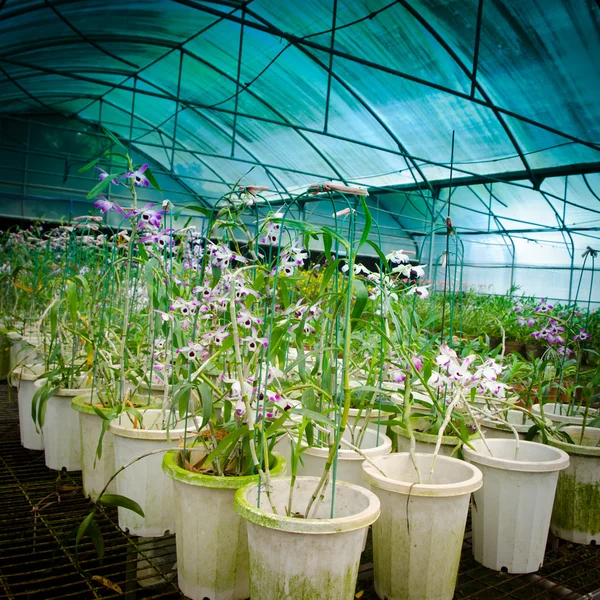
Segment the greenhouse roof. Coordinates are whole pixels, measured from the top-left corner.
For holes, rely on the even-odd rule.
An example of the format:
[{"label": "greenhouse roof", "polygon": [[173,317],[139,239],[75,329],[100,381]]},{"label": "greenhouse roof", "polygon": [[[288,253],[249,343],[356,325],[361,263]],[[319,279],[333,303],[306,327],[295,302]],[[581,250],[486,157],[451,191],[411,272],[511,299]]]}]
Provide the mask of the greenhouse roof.
[{"label": "greenhouse roof", "polygon": [[107,128],[164,169],[209,206],[238,182],[269,187],[271,197],[284,199],[309,184],[329,180],[367,185],[371,193],[411,233],[423,231],[422,222],[440,219],[450,196],[453,214],[469,213],[460,225],[465,233],[545,232],[566,242],[572,230],[597,240],[589,231],[600,231],[600,65],[600,7],[591,0],[307,0],[283,3],[275,0],[215,1],[0,0],[0,113],[13,116],[54,113]]}]

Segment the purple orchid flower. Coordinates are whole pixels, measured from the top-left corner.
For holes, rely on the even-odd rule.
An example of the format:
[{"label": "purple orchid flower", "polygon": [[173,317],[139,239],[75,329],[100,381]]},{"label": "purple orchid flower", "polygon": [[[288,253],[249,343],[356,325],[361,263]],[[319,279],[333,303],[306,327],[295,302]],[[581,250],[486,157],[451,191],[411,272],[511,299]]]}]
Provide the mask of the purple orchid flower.
[{"label": "purple orchid flower", "polygon": [[144,175],[149,166],[148,164],[143,164],[136,170],[126,173],[120,177],[124,179],[132,179],[134,186],[140,186],[149,187],[150,183],[149,179]]},{"label": "purple orchid flower", "polygon": [[150,234],[140,238],[139,242],[150,244],[157,244],[160,248],[164,248],[170,246],[175,246],[175,243],[172,237],[174,230],[172,229],[165,229],[156,233]]},{"label": "purple orchid flower", "polygon": [[[100,171],[99,177],[99,181],[104,181],[109,175],[105,170],[100,167],[96,166],[94,167],[99,171]],[[119,181],[117,177],[116,177],[112,179],[112,184],[115,185],[119,185]]]},{"label": "purple orchid flower", "polygon": [[575,341],[584,341],[590,338],[591,334],[587,333],[583,327],[581,327],[579,333],[573,337],[574,342]]},{"label": "purple orchid flower", "polygon": [[94,204],[94,208],[99,208],[102,214],[104,214],[112,210],[120,214],[124,214],[124,211],[116,202],[110,201],[104,196],[100,195]]},{"label": "purple orchid flower", "polygon": [[139,215],[140,217],[138,228],[141,229],[147,224],[157,228],[161,225],[162,215],[167,213],[169,211],[152,209],[152,208],[156,203],[152,202],[147,204],[144,208],[130,211],[127,215],[128,218],[133,218]]}]

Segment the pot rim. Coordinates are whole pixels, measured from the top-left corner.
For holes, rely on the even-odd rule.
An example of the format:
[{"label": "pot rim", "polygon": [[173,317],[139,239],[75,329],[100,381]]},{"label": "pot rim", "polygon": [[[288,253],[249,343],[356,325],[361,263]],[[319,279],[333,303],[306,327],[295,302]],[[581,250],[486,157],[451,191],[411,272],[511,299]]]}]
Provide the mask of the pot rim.
[{"label": "pot rim", "polygon": [[[128,428],[115,421],[110,422],[109,429],[115,436],[123,438],[135,439],[144,441],[157,440],[169,440],[174,442],[178,441],[178,436],[184,434],[186,428],[182,427],[178,427],[167,429],[138,429]],[[188,433],[195,433],[196,429],[194,423],[187,428]],[[147,410],[161,410],[159,409],[145,408],[139,412],[143,412]]]},{"label": "pot rim", "polygon": [[[380,516],[380,501],[374,493],[360,486],[338,480],[335,485],[337,490],[342,487],[362,496],[368,500],[368,506],[360,512],[349,516],[326,519],[303,519],[273,514],[258,508],[249,502],[247,498],[248,494],[258,486],[258,482],[246,485],[236,491],[234,503],[234,509],[242,518],[251,523],[267,528],[289,533],[312,534],[335,534],[353,531],[365,528],[372,524]],[[320,477],[298,476],[296,482],[314,483],[315,489]],[[289,484],[291,479],[290,477],[276,479],[278,485]]]},{"label": "pot rim", "polygon": [[[455,458],[442,455],[438,455],[436,459],[436,468],[443,468],[444,463],[448,466],[454,465],[466,466],[471,473],[469,478],[457,483],[433,484],[422,484],[396,479],[382,475],[372,463],[363,462],[361,477],[370,484],[375,487],[407,496],[434,497],[450,497],[466,495],[478,490],[482,486],[483,477],[479,468],[464,461]],[[398,460],[398,458],[407,458],[411,461],[409,452],[401,452],[375,458],[373,462],[381,468],[386,461]],[[432,458],[432,454],[426,453],[415,453],[416,457]]]},{"label": "pot rim", "polygon": [[[24,381],[35,381],[40,378],[44,371],[44,366],[41,364],[34,363],[36,364],[29,364],[17,366],[10,371],[10,378],[18,379]],[[33,369],[37,367],[41,367],[41,371],[37,375]]]},{"label": "pot rim", "polygon": [[[544,461],[521,461],[498,458],[484,454],[479,451],[464,447],[463,452],[465,459],[476,464],[497,468],[502,470],[533,473],[538,472],[542,473],[559,471],[568,467],[569,463],[569,458],[567,453],[560,449],[535,442],[520,440],[519,446],[529,447],[538,446],[549,450],[554,457],[552,460]],[[489,446],[498,446],[510,444],[516,445],[516,441],[512,438],[490,438],[485,440]],[[485,449],[484,440],[476,440],[473,445]]]},{"label": "pot rim", "polygon": [[[92,394],[92,388],[58,388],[56,392],[51,397],[66,398],[71,398],[78,396],[86,396]],[[45,378],[41,379],[34,380],[34,386],[39,388],[43,385],[46,380]]]},{"label": "pot rim", "polygon": [[[572,444],[550,437],[548,443],[552,446],[563,451],[568,454],[593,457],[600,457],[600,447],[580,445],[581,444]],[[600,428],[595,428],[586,426],[585,431],[597,434],[600,440]],[[567,430],[572,429],[581,430],[582,426],[574,425],[566,427],[562,430]],[[571,433],[568,430],[567,433]]]},{"label": "pot rim", "polygon": [[[206,488],[236,490],[244,486],[258,481],[259,474],[244,476],[220,476],[197,473],[187,470],[180,466],[178,459],[181,450],[171,450],[164,455],[162,463],[162,470],[169,477],[175,481],[192,486]],[[273,456],[275,460],[275,465],[270,471],[271,476],[279,477],[285,475],[287,466],[285,458],[277,452],[273,452]]]},{"label": "pot rim", "polygon": [[[432,444],[436,445],[437,439],[437,435],[416,431],[412,430],[416,441]],[[459,437],[443,435],[441,444],[444,445],[458,446],[460,445],[465,446]],[[407,430],[397,424],[391,427],[393,432],[403,437],[408,438]],[[479,438],[479,434],[476,432],[469,436],[469,443],[474,440]]]},{"label": "pot rim", "polygon": [[[364,448],[360,448],[365,455],[371,458],[375,456],[385,455],[390,453],[392,449],[392,441],[388,436],[383,433],[379,432],[379,440],[383,438],[382,443],[374,447]],[[360,461],[366,460],[362,456],[355,451],[346,447],[338,448],[337,460]],[[317,447],[309,446],[303,453],[322,458],[327,458],[330,451],[328,447]],[[374,429],[367,428],[364,432],[364,436],[377,435],[378,432]]]},{"label": "pot rim", "polygon": [[[579,425],[583,424],[583,415],[569,415],[553,412],[553,407],[557,406],[561,407],[565,406],[563,404],[554,402],[555,403],[544,403],[544,415],[548,421],[549,420],[555,423],[566,423],[570,425]],[[541,416],[541,412],[539,408],[539,404],[534,404],[531,409],[537,416]],[[588,415],[588,421],[591,421],[598,413],[592,414],[591,411]]]}]

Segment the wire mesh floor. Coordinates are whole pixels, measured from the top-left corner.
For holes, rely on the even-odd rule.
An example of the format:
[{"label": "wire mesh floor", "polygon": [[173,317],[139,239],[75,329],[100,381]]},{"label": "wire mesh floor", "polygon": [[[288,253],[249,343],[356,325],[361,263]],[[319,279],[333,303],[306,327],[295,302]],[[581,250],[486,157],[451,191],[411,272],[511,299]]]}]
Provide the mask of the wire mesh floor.
[{"label": "wire mesh floor", "polygon": [[[116,509],[101,509],[97,521],[105,540],[105,558],[100,562],[90,538],[84,537],[81,543],[77,562],[74,551],[77,527],[90,510],[91,504],[82,494],[80,473],[60,473],[46,469],[43,452],[24,450],[20,444],[16,394],[1,383],[0,388],[0,598],[31,600],[118,598],[137,600],[186,598],[177,589],[174,535],[150,540],[130,536],[118,529]],[[459,571],[455,598],[463,600],[537,599],[600,600],[600,548],[572,544],[558,540],[549,541],[543,568],[536,574],[514,576],[489,570],[474,561],[471,554],[470,533],[467,529]],[[374,600],[371,546],[368,542],[360,569],[356,597],[366,600]]]}]

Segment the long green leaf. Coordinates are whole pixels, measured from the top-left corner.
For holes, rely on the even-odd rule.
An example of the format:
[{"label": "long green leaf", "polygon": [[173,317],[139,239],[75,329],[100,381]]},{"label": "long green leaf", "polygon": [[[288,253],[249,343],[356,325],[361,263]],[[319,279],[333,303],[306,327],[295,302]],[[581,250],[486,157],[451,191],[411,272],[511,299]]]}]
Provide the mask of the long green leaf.
[{"label": "long green leaf", "polygon": [[355,302],[351,314],[352,326],[355,327],[357,320],[361,318],[368,301],[368,290],[364,283],[360,280],[354,278],[353,283],[355,294]]},{"label": "long green leaf", "polygon": [[198,387],[202,403],[202,421],[201,428],[203,428],[209,421],[212,415],[213,404],[212,399],[212,392],[210,388],[207,383],[201,383]]},{"label": "long green leaf", "polygon": [[361,248],[367,240],[371,230],[372,224],[372,217],[369,209],[363,196],[362,195],[360,199],[365,217],[365,223],[361,237],[357,249]]},{"label": "long green leaf", "polygon": [[71,320],[75,327],[76,326],[78,317],[78,305],[77,290],[77,286],[75,282],[70,282],[67,287],[67,298],[69,314]]},{"label": "long green leaf", "polygon": [[94,516],[94,511],[87,515],[80,525],[77,531],[76,540],[76,545],[78,545],[85,533],[91,523]]},{"label": "long green leaf", "polygon": [[237,441],[237,440],[248,432],[248,426],[245,425],[229,433],[206,458],[205,463],[207,465],[211,464],[214,460],[226,452],[229,447]]},{"label": "long green leaf", "polygon": [[96,165],[101,158],[102,157],[97,157],[82,167],[77,172],[82,173],[90,169]]},{"label": "long green leaf", "polygon": [[387,269],[388,262],[385,256],[377,244],[370,240],[366,240],[366,244],[372,247],[375,251],[380,259],[382,268]]},{"label": "long green leaf", "polygon": [[185,210],[190,210],[201,213],[203,215],[208,218],[210,218],[211,214],[211,210],[206,208],[193,205],[187,205],[186,207],[185,205]]},{"label": "long green leaf", "polygon": [[162,192],[162,190],[159,185],[150,168],[147,168],[144,174],[145,174],[148,179],[152,185],[157,191]]},{"label": "long green leaf", "polygon": [[117,137],[111,132],[107,129],[103,127],[102,126],[102,131],[116,144],[124,149],[126,149],[125,147]]},{"label": "long green leaf", "polygon": [[99,558],[102,560],[104,557],[104,540],[100,529],[96,522],[92,520],[88,525],[87,529],[87,533],[91,538]]},{"label": "long green leaf", "polygon": [[292,412],[301,415],[316,422],[330,427],[335,428],[333,421],[324,415],[318,412],[307,409],[301,408],[295,408],[290,411]]},{"label": "long green leaf", "polygon": [[130,510],[143,517],[145,517],[143,510],[138,503],[131,499],[121,495],[115,494],[104,494],[98,498],[97,502],[106,506],[113,506],[124,508]]},{"label": "long green leaf", "polygon": [[110,175],[104,179],[96,184],[90,191],[87,195],[85,199],[91,199],[93,198],[102,192],[107,188],[114,177],[114,175]]},{"label": "long green leaf", "polygon": [[333,238],[340,242],[344,246],[349,253],[350,251],[350,245],[347,239],[346,239],[335,230],[328,226],[323,226],[322,229],[323,232],[329,234]]}]

